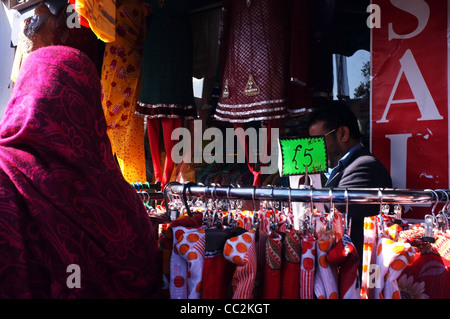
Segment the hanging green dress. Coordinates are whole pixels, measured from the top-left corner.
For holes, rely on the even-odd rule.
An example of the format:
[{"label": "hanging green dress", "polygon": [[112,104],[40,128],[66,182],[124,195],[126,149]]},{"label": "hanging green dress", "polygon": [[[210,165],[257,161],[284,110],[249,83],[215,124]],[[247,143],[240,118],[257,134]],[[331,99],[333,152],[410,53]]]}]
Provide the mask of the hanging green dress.
[{"label": "hanging green dress", "polygon": [[136,112],[139,115],[149,118],[178,118],[191,119],[197,117],[193,93],[192,71],[193,67],[193,50],[190,14],[192,0],[145,0],[152,6],[152,13],[147,22],[147,30],[144,48],[142,71],[142,89]]}]

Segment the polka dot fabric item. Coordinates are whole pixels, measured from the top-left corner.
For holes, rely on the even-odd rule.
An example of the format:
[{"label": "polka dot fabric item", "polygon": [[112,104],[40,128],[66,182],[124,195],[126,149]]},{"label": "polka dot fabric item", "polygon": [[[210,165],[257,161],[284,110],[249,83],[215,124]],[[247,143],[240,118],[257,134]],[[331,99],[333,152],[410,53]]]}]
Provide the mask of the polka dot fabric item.
[{"label": "polka dot fabric item", "polygon": [[315,294],[318,299],[338,299],[339,297],[338,293],[337,278],[337,271],[336,267],[328,262],[327,257],[328,252],[332,247],[335,240],[335,236],[332,232],[327,232],[321,236],[321,237],[316,243],[317,261],[317,265],[315,277],[314,290]]},{"label": "polka dot fabric item", "polygon": [[178,239],[182,237],[186,232],[189,232],[189,228],[179,226],[177,227],[173,227],[174,238],[173,239],[173,250],[171,255],[170,266],[170,293],[171,299],[187,299],[187,265],[184,259],[181,257],[176,248],[176,244],[178,243]]},{"label": "polka dot fabric item", "polygon": [[302,237],[302,253],[301,257],[300,280],[300,299],[313,299],[314,295],[314,279],[315,275],[316,243],[316,238],[311,234],[309,233]]},{"label": "polka dot fabric item", "polygon": [[177,226],[173,228],[174,239],[173,237],[173,249],[170,262],[170,295],[172,299],[186,299],[190,298],[194,299],[199,297],[199,293],[197,292],[197,288],[201,288],[201,270],[203,266],[203,259],[205,246],[204,233],[204,226],[196,228],[192,227]]},{"label": "polka dot fabric item", "polygon": [[398,286],[397,279],[406,267],[413,262],[416,249],[409,244],[395,241],[387,236],[383,235],[377,247],[377,266],[380,267],[380,281],[379,285],[375,285],[374,298],[377,299],[401,299],[400,292]]},{"label": "polka dot fabric item", "polygon": [[377,221],[376,216],[372,216],[364,218],[364,228],[363,233],[364,233],[363,256],[362,278],[361,293],[361,299],[373,299],[373,290],[369,288],[371,280],[369,272],[372,265],[376,264],[376,255],[372,252],[377,245],[377,231],[378,225]]},{"label": "polka dot fabric item", "polygon": [[177,238],[177,243],[175,246],[175,250],[183,260],[184,259],[187,264],[187,277],[188,299],[200,299],[201,295],[202,281],[202,273],[206,242],[205,237],[205,228],[197,229],[192,230],[183,234]]},{"label": "polka dot fabric item", "polygon": [[238,236],[228,239],[225,245],[223,254],[226,259],[237,265],[236,269],[234,273],[232,282],[233,294],[233,299],[248,299],[252,298],[256,275],[257,265],[257,259],[255,247],[255,230],[251,230]]}]

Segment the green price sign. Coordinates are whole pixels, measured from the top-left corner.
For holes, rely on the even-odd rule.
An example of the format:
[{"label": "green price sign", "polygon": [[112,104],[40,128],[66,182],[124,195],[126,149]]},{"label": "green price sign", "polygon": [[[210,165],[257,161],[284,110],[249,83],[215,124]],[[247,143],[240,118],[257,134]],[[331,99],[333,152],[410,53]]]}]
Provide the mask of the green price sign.
[{"label": "green price sign", "polygon": [[281,176],[294,175],[302,175],[306,173],[306,167],[309,174],[313,174],[327,171],[327,155],[324,136],[318,137],[299,138],[285,139],[279,139],[279,170]]}]

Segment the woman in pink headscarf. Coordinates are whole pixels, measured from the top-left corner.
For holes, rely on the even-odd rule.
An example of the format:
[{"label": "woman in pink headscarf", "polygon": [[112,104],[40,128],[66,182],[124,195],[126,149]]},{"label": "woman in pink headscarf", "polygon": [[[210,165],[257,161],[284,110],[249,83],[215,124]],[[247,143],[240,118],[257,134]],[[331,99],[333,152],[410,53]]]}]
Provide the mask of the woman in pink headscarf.
[{"label": "woman in pink headscarf", "polygon": [[52,46],[39,49],[26,58],[20,72],[0,128],[0,298],[144,298],[157,296],[159,280],[156,258],[157,251],[155,234],[145,209],[134,189],[125,181],[113,157],[100,100],[100,82],[93,63],[86,55],[75,49],[61,46]]}]

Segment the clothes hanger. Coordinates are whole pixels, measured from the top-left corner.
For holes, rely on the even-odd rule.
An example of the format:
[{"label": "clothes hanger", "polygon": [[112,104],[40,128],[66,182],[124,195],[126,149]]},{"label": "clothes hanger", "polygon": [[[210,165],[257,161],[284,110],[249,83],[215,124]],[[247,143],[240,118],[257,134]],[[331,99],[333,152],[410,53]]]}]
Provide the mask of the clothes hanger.
[{"label": "clothes hanger", "polygon": [[163,193],[163,197],[164,205],[166,208],[166,213],[170,221],[171,220],[172,221],[176,219],[180,216],[180,211],[179,207],[180,207],[179,199],[177,196],[177,198],[171,193],[170,188],[175,185],[181,185],[181,183],[177,182],[170,182],[165,185]]},{"label": "clothes hanger", "polygon": [[429,189],[425,190],[431,192],[432,192],[435,198],[433,208],[432,206],[431,214],[429,214],[425,215],[424,222],[424,234],[422,238],[423,242],[434,243],[435,241],[434,230],[437,225],[436,221],[435,210],[439,201],[439,197],[436,191]]},{"label": "clothes hanger", "polygon": [[380,224],[379,222],[378,232],[380,236],[383,233],[384,229],[384,224],[383,207],[383,194],[381,189],[378,189],[378,196],[380,203],[379,214]]},{"label": "clothes hanger", "polygon": [[182,200],[184,205],[185,210],[189,217],[192,217],[193,215],[193,214],[190,208],[190,202],[189,202],[187,197],[186,192],[189,186],[195,186],[196,184],[192,182],[188,182],[183,184],[182,196]]},{"label": "clothes hanger", "polygon": [[446,202],[438,214],[436,218],[437,220],[438,229],[444,232],[446,232],[448,229],[449,224],[448,219],[448,207],[450,203],[450,197],[446,191],[442,189],[438,189],[437,191],[439,191],[445,195],[446,197]]},{"label": "clothes hanger", "polygon": [[291,194],[291,188],[289,185],[288,192],[288,199],[287,206],[283,207],[283,213],[285,214],[286,218],[286,231],[289,231],[293,229],[292,218],[292,209],[291,205],[292,201]]},{"label": "clothes hanger", "polygon": [[329,212],[327,220],[327,229],[332,229],[333,225],[333,221],[335,213],[335,206],[333,200],[333,191],[331,187],[329,190],[329,197],[330,201],[329,205]]},{"label": "clothes hanger", "polygon": [[311,188],[310,191],[310,212],[309,217],[307,213],[305,217],[306,218],[305,222],[307,225],[306,230],[310,231],[313,234],[315,234],[315,220],[313,220],[314,215],[314,211],[313,192],[313,188]]},{"label": "clothes hanger", "polygon": [[252,226],[256,228],[259,226],[259,212],[256,211],[255,194],[256,196],[256,188],[257,187],[253,186],[252,197],[253,210],[252,221]]},{"label": "clothes hanger", "polygon": [[[276,231],[278,226],[278,220],[273,202],[269,202],[270,204],[268,208],[268,209],[270,212],[269,228],[269,232]],[[270,194],[271,199],[274,199],[274,186],[269,185],[271,188],[271,196]]]},{"label": "clothes hanger", "polygon": [[348,217],[349,198],[348,194],[348,190],[346,187],[344,193],[345,202],[345,206],[344,221],[344,233],[349,236],[350,236],[351,230],[351,218]]},{"label": "clothes hanger", "polygon": [[231,186],[229,186],[227,190],[228,209],[227,224],[228,226],[232,228],[232,230],[235,230],[237,226],[237,215],[235,211],[235,206],[236,202],[231,200],[230,197]]}]

